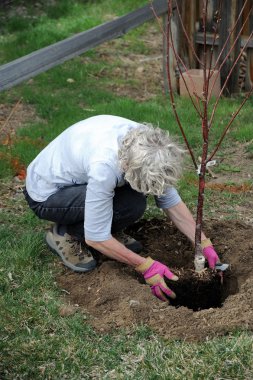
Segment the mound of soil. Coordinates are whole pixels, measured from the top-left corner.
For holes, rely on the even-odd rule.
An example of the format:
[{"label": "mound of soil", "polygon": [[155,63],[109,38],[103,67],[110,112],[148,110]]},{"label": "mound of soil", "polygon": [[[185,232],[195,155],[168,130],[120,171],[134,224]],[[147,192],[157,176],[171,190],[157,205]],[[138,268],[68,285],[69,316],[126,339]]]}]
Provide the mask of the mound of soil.
[{"label": "mound of soil", "polygon": [[152,295],[149,288],[138,274],[130,267],[101,257],[98,268],[88,274],[77,274],[64,269],[57,281],[66,294],[66,300],[69,304],[78,305],[90,317],[89,321],[95,329],[101,332],[114,331],[118,328],[130,328],[137,324],[145,324],[166,338],[173,338],[191,340],[200,340],[219,335],[223,335],[240,328],[253,330],[253,276],[252,272],[253,256],[253,227],[240,222],[209,222],[205,227],[205,232],[212,240],[220,256],[222,261],[230,264],[230,269],[223,274],[207,269],[199,275],[195,272],[193,266],[193,251],[189,242],[169,221],[160,219],[138,221],[129,232],[136,238],[142,242],[144,247],[142,255],[149,256],[166,264],[180,277],[178,282],[168,282],[169,286],[177,293],[177,299],[172,302],[161,302]]}]

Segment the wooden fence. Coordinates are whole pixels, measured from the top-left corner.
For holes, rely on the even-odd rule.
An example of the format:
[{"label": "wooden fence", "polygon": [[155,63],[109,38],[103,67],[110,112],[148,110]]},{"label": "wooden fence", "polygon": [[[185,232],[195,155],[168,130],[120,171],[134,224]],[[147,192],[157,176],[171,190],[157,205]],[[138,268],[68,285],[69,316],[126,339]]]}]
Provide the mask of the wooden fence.
[{"label": "wooden fence", "polygon": [[[4,65],[0,66],[0,92],[22,82],[87,51],[102,43],[122,36],[129,31],[154,18],[154,13],[159,16],[167,14],[168,0],[154,0],[151,7],[150,2],[145,6],[126,15],[83,32],[22,57]],[[203,0],[177,0],[180,8],[185,28],[194,41],[196,49],[200,55],[203,48],[203,42],[204,38],[201,29],[201,12],[203,5]],[[220,35],[215,45],[215,56],[217,56],[226,37],[230,27],[233,23],[243,4],[243,0],[223,0],[222,19],[220,30]],[[175,17],[174,23],[176,31],[175,34],[177,42],[177,50],[189,67],[197,69],[197,65],[184,37],[177,18]],[[252,86],[253,78],[253,41],[252,38],[247,46],[246,62],[243,63],[246,67],[244,77],[244,86],[246,90]],[[208,11],[209,33],[207,37],[207,42],[211,48],[212,26],[212,22],[219,0],[210,0]],[[237,46],[237,51],[243,46],[253,27],[253,15],[251,14],[243,30]],[[244,21],[253,3],[253,0],[246,0],[247,4],[240,20],[241,26]],[[225,80],[230,64],[228,59],[227,64],[222,68],[221,75],[221,81]],[[239,73],[232,76],[238,80]],[[235,89],[232,83],[231,92]],[[172,61],[171,63],[172,69],[174,69]]]}]

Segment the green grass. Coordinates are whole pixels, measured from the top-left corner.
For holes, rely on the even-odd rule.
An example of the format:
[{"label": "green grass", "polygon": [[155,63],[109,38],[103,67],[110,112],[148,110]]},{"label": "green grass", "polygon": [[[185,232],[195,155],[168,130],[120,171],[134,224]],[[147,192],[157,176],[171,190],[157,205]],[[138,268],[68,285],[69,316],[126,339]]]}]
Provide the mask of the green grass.
[{"label": "green grass", "polygon": [[[130,331],[125,330],[103,335],[97,333],[91,328],[89,315],[77,307],[75,314],[65,317],[60,316],[60,309],[64,304],[63,293],[55,281],[59,271],[58,261],[49,254],[44,242],[44,233],[47,223],[38,220],[27,208],[22,196],[13,196],[10,189],[14,186],[12,180],[13,170],[7,155],[18,157],[21,162],[27,165],[47,143],[72,123],[91,116],[104,113],[120,115],[134,120],[151,122],[167,129],[181,141],[175,121],[166,99],[158,92],[157,97],[145,102],[138,102],[134,99],[118,96],[107,89],[108,83],[114,80],[113,70],[119,63],[118,58],[107,60],[95,49],[87,53],[34,78],[32,82],[26,82],[0,94],[0,103],[14,104],[22,97],[23,103],[34,106],[39,120],[31,121],[17,131],[15,143],[12,147],[0,146],[0,196],[0,285],[0,379],[151,379],[182,379],[193,380],[238,379],[244,380],[253,378],[252,356],[252,335],[248,332],[239,331],[228,336],[200,343],[188,343],[181,341],[168,341],[150,331],[146,326],[137,326]],[[37,49],[126,13],[146,4],[145,0],[63,1],[45,2],[42,13],[35,9],[33,2],[28,0],[27,15],[1,19],[0,62],[7,62]],[[178,98],[176,103],[188,137],[197,154],[200,150],[200,124],[187,99]],[[236,120],[223,146],[230,145],[235,141],[250,142],[253,138],[251,115],[252,103],[248,102]],[[148,53],[148,49],[141,39],[145,34],[147,24],[116,41],[117,54]],[[208,190],[206,194],[206,205],[209,217],[214,204],[225,206],[234,218],[233,205],[243,202],[244,194],[215,193]],[[192,165],[179,183],[180,193],[190,208],[194,210],[197,192],[195,172]],[[222,99],[211,133],[212,140],[219,136],[221,128],[238,105],[239,99]],[[147,217],[160,215],[150,198]],[[252,143],[247,150],[252,153]],[[74,79],[72,83],[67,82],[69,78]],[[131,77],[127,83],[136,79]]]},{"label": "green grass", "polygon": [[4,53],[0,52],[0,62],[4,63],[19,57],[68,37],[73,34],[87,30],[100,24],[132,11],[146,4],[146,1],[142,0],[119,2],[116,0],[98,1],[94,3],[93,1],[85,1],[64,0],[55,2],[46,1],[44,6],[38,1],[41,6],[37,8],[33,6],[32,2],[28,2],[27,11],[12,17],[5,17],[4,12],[0,13],[1,19],[1,28],[3,36],[1,43],[4,48]]},{"label": "green grass", "polygon": [[25,209],[21,212],[15,211],[14,201],[8,200],[7,204],[15,213],[15,220],[13,224],[13,213],[3,221],[0,230],[1,243],[0,256],[0,281],[1,285],[0,324],[0,371],[2,379],[39,379],[43,378],[90,379],[182,379],[245,379],[250,378],[251,366],[252,336],[245,332],[237,332],[230,336],[201,343],[191,343],[164,340],[144,326],[137,327],[131,331],[120,331],[116,333],[101,335],[93,331],[89,325],[89,316],[79,310],[73,315],[62,317],[59,310],[63,306],[62,293],[54,279],[59,270],[55,267],[53,257],[47,254],[42,238],[42,227],[32,213]]}]

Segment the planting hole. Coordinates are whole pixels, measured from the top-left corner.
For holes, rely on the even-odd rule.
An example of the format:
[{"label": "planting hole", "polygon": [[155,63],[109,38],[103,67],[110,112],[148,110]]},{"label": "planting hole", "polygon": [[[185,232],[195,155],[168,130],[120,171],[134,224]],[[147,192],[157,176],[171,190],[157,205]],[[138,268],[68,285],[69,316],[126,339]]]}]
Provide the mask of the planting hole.
[{"label": "planting hole", "polygon": [[176,307],[184,306],[195,311],[212,308],[218,308],[222,307],[224,302],[229,296],[238,292],[238,282],[236,277],[230,270],[223,273],[218,272],[206,271],[201,274],[197,274],[192,271],[185,270],[181,275],[177,282],[169,281],[167,283],[170,288],[176,293],[177,297],[175,300],[170,300],[170,304]]},{"label": "planting hole", "polygon": [[177,307],[183,306],[195,311],[213,308],[221,308],[227,298],[231,295],[235,294],[239,291],[237,275],[230,268],[223,272],[219,271],[214,271],[208,268],[200,273],[195,273],[194,266],[193,250],[188,240],[176,229],[174,225],[169,222],[153,218],[151,221],[141,221],[129,230],[129,234],[143,243],[145,256],[150,255],[170,268],[172,272],[178,276],[179,280],[177,282],[166,280],[168,287],[174,291],[177,296],[175,300],[169,299],[171,305]]},{"label": "planting hole", "polygon": [[253,330],[252,313],[252,293],[253,285],[252,268],[253,264],[252,245],[253,228],[237,222],[230,221],[216,221],[211,224],[207,224],[205,230],[212,240],[222,262],[229,264],[229,269],[224,272],[224,280],[223,285],[215,272],[208,269],[201,274],[195,274],[193,252],[191,244],[171,223],[156,219],[139,221],[128,233],[142,243],[144,248],[141,256],[150,257],[168,266],[179,278],[179,282],[168,281],[169,287],[176,286],[177,300],[168,308],[166,303],[159,302],[151,293],[148,285],[145,285],[144,277],[129,266],[107,259],[101,255],[101,265],[93,271],[81,274],[64,269],[57,279],[60,289],[63,289],[67,304],[78,305],[82,308],[89,319],[85,323],[90,323],[95,330],[104,333],[125,328],[130,331],[135,325],[146,325],[166,339],[201,340],[219,335],[224,335],[239,329]]}]

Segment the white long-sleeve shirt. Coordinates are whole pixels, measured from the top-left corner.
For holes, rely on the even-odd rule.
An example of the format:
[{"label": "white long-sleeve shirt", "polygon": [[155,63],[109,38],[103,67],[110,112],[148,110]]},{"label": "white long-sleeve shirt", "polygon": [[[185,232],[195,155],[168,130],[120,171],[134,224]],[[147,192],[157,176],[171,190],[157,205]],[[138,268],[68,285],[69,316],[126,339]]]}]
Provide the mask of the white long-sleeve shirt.
[{"label": "white long-sleeve shirt", "polygon": [[[32,161],[27,170],[26,188],[31,198],[36,201],[42,202],[63,187],[75,184],[87,184],[87,189],[85,203],[84,230],[86,239],[96,241],[103,241],[111,238],[111,227],[113,212],[113,198],[115,188],[125,184],[124,175],[119,165],[118,157],[119,143],[130,129],[138,127],[139,123],[121,117],[106,115],[100,115],[86,119],[75,124],[65,130],[40,152],[38,156]],[[157,206],[161,208],[169,208],[179,203],[181,199],[175,188],[170,188],[160,197],[155,197]]]}]

